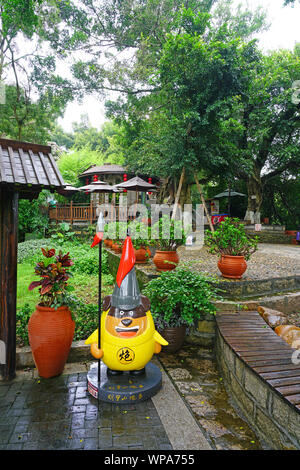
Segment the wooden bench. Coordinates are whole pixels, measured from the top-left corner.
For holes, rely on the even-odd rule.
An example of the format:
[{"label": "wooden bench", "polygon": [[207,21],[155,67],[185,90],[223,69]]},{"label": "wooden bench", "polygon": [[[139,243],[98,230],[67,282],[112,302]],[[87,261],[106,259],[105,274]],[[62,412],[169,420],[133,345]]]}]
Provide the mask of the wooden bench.
[{"label": "wooden bench", "polygon": [[275,390],[278,395],[300,414],[300,365],[296,365],[292,363],[292,354],[294,350],[269,327],[257,311],[240,311],[239,313],[231,314],[217,314],[216,318],[219,331],[224,340],[240,359],[256,373],[261,379]]}]

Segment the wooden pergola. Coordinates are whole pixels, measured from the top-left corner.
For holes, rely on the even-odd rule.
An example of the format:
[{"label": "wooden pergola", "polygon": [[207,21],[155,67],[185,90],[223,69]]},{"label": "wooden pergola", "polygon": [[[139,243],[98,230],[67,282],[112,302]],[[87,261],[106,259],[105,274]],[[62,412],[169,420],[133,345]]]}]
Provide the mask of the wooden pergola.
[{"label": "wooden pergola", "polygon": [[42,189],[56,190],[66,186],[51,153],[51,147],[4,139],[0,139],[0,335],[1,345],[5,352],[5,363],[0,365],[0,371],[3,378],[7,380],[14,378],[16,367],[16,303],[17,281],[17,255],[18,233],[18,199],[36,199]]}]

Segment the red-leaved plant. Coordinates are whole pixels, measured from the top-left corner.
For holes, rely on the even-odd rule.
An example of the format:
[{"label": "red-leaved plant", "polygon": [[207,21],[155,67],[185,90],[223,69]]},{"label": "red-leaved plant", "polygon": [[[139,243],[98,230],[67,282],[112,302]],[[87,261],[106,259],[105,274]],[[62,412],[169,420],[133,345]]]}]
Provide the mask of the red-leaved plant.
[{"label": "red-leaved plant", "polygon": [[40,248],[45,258],[45,259],[37,263],[35,267],[35,274],[41,277],[40,281],[35,281],[30,284],[29,290],[32,290],[40,285],[39,291],[41,300],[40,305],[47,307],[51,307],[56,309],[61,306],[69,304],[67,293],[75,289],[73,287],[68,285],[68,280],[72,275],[69,268],[74,264],[68,253],[64,255],[61,250],[58,255],[55,256],[55,249],[48,249]]}]

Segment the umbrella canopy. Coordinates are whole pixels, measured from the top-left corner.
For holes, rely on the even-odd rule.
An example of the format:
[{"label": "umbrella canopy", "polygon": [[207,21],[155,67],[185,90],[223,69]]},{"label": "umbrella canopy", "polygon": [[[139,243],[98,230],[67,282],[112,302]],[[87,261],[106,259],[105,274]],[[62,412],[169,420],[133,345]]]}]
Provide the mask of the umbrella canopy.
[{"label": "umbrella canopy", "polygon": [[233,191],[230,191],[229,193],[229,189],[228,189],[223,192],[214,196],[213,195],[213,199],[217,198],[237,196],[247,196],[244,194]]},{"label": "umbrella canopy", "polygon": [[90,184],[79,188],[82,191],[88,191],[89,193],[93,192],[102,193],[108,193],[117,192],[117,191],[114,187],[110,185],[105,182],[101,181],[95,181]]},{"label": "umbrella canopy", "polygon": [[147,182],[140,178],[140,177],[136,176],[125,182],[115,185],[116,188],[125,189],[135,191],[147,192],[148,191],[154,191],[156,190],[156,186]]},{"label": "umbrella canopy", "polygon": [[80,191],[80,189],[73,186],[67,183],[66,184],[64,188],[61,188],[56,191],[59,193],[59,194],[67,197],[72,195],[79,191]]}]

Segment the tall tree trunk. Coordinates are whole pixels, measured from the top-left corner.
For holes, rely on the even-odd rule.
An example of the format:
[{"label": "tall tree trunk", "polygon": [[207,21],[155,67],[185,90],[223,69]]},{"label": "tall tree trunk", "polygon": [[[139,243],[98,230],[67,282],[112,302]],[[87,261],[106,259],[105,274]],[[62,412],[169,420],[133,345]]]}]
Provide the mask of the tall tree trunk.
[{"label": "tall tree trunk", "polygon": [[248,204],[246,213],[244,219],[249,221],[253,224],[260,223],[260,209],[262,204],[263,196],[263,186],[260,173],[261,170],[257,167],[255,167],[253,173],[249,177],[247,182],[248,198]]}]

